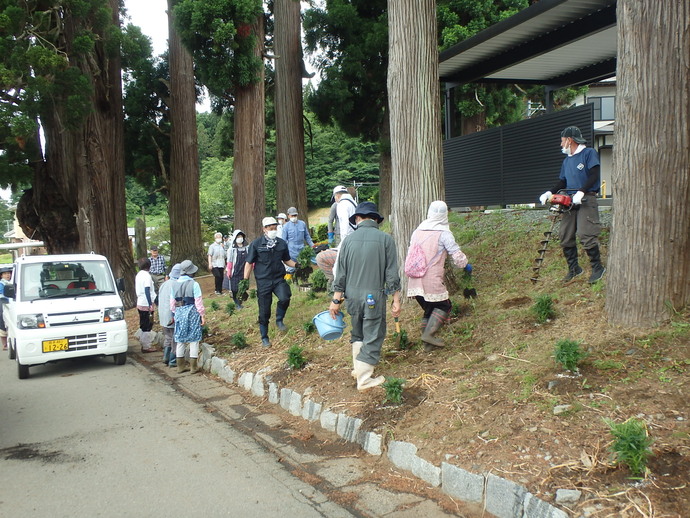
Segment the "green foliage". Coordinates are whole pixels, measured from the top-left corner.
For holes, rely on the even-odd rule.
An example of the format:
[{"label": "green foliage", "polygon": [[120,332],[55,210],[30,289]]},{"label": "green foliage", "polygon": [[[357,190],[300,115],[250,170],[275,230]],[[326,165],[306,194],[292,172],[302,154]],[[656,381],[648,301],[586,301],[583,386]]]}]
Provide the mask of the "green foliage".
[{"label": "green foliage", "polygon": [[313,290],[309,290],[307,293],[307,300],[312,301],[317,300],[317,296],[315,292]]},{"label": "green foliage", "polygon": [[232,316],[235,313],[236,309],[236,304],[233,302],[228,302],[225,307],[225,310],[228,315],[228,316]]},{"label": "green foliage", "polygon": [[455,301],[451,301],[451,308],[450,315],[453,319],[459,317],[462,311],[462,306],[459,302]]},{"label": "green foliage", "polygon": [[263,14],[262,0],[210,0],[202,2],[195,0],[179,0],[174,7],[175,24],[184,43],[192,51],[197,71],[202,81],[214,95],[222,99],[228,99],[227,94],[237,87],[247,86],[259,80],[263,62],[253,54],[257,36],[252,31],[251,25]]},{"label": "green foliage", "polygon": [[217,311],[220,310],[220,306],[218,302],[214,300],[214,301],[211,302],[210,307],[213,311]]},{"label": "green foliage", "polygon": [[311,260],[315,255],[313,250],[310,246],[305,246],[299,253],[296,262],[299,268],[303,269],[307,269],[307,268],[311,269],[311,264],[312,266]]},{"label": "green foliage", "polygon": [[573,372],[577,371],[579,362],[584,358],[585,354],[579,347],[580,342],[566,339],[561,339],[555,344],[554,351],[554,356],[557,362],[563,366],[567,370]]},{"label": "green foliage", "polygon": [[319,292],[327,291],[328,281],[324,273],[321,269],[316,269],[312,275],[309,278],[313,290]]},{"label": "green foliage", "polygon": [[241,301],[246,299],[245,295],[246,295],[249,285],[249,280],[247,279],[242,279],[238,284],[237,299]]},{"label": "green foliage", "polygon": [[384,403],[388,402],[393,404],[398,405],[402,404],[403,400],[403,388],[406,381],[405,379],[398,378],[392,377],[388,377],[382,385],[385,390],[385,396]]},{"label": "green foliage", "polygon": [[210,158],[202,162],[199,186],[199,197],[202,222],[225,235],[229,234],[231,230],[230,223],[222,221],[221,216],[232,216],[234,209],[232,187],[233,159],[221,160],[217,158]]},{"label": "green foliage", "polygon": [[315,324],[311,321],[306,321],[308,322],[304,322],[302,327],[307,335],[312,334],[316,329],[316,328]]},{"label": "green foliage", "polygon": [[410,348],[411,343],[406,330],[402,329],[399,333],[397,332],[393,333],[393,339],[398,342],[398,346],[400,350],[406,350]]},{"label": "green foliage", "polygon": [[649,436],[645,422],[635,418],[631,418],[621,423],[616,423],[609,419],[604,419],[614,440],[611,446],[611,450],[614,454],[618,463],[627,466],[633,475],[639,476],[645,474],[648,459],[652,454],[650,447],[653,441]]},{"label": "green foliage", "polygon": [[297,345],[293,345],[288,349],[287,354],[287,362],[290,368],[296,370],[302,369],[306,365],[307,361],[303,354],[304,350],[305,349]]},{"label": "green foliage", "polygon": [[251,289],[249,292],[249,298],[252,299],[256,299],[257,297],[257,293],[256,289]]},{"label": "green foliage", "polygon": [[210,331],[208,325],[202,325],[201,327],[202,335],[202,339],[207,337],[208,336]]},{"label": "green foliage", "polygon": [[320,242],[327,241],[328,237],[328,226],[326,223],[322,223],[315,226],[315,231],[314,242]]},{"label": "green foliage", "polygon": [[545,294],[538,297],[530,310],[536,319],[537,323],[543,324],[555,317],[555,313],[554,302],[551,296],[547,294]]},{"label": "green foliage", "polygon": [[238,332],[233,334],[231,338],[231,342],[234,347],[238,349],[243,349],[249,346],[247,340],[245,333],[241,332]]}]

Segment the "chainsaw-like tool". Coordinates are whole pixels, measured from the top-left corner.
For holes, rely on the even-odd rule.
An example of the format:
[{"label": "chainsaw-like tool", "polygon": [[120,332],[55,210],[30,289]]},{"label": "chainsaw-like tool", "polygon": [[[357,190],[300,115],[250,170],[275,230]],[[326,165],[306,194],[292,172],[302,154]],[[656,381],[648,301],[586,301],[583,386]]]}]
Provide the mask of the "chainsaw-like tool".
[{"label": "chainsaw-like tool", "polygon": [[539,256],[535,260],[535,264],[532,268],[533,274],[530,280],[534,283],[538,282],[540,270],[542,266],[549,243],[555,227],[563,213],[572,209],[572,197],[566,194],[554,194],[548,201],[551,205],[549,208],[549,216],[552,220],[552,224],[549,230],[544,232],[544,239],[540,241]]}]

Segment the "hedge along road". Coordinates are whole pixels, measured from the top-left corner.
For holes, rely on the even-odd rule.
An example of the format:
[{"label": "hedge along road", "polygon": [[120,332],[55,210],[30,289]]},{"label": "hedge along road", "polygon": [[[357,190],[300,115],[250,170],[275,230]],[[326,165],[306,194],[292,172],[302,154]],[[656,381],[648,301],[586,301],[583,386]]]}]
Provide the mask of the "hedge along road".
[{"label": "hedge along road", "polygon": [[3,351],[0,363],[0,515],[28,517],[157,516],[263,516],[342,517],[351,515],[287,471],[274,456],[248,437],[218,418],[131,359],[123,366],[115,366],[110,358],[83,358],[51,365],[32,367],[30,379],[18,380],[15,365]]}]

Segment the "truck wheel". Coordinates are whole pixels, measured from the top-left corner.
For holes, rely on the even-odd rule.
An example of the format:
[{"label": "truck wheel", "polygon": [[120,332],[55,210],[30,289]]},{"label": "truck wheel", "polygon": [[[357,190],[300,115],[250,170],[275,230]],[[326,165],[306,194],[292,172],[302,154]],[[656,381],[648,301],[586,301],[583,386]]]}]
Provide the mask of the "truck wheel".
[{"label": "truck wheel", "polygon": [[18,378],[21,379],[25,379],[29,378],[29,366],[27,365],[23,365],[17,361],[18,369]]},{"label": "truck wheel", "polygon": [[13,346],[11,341],[8,340],[9,359],[11,360],[15,360],[16,358],[16,350]]},{"label": "truck wheel", "polygon": [[127,354],[128,353],[124,352],[122,353],[118,353],[113,356],[114,362],[117,365],[124,365],[126,362]]}]

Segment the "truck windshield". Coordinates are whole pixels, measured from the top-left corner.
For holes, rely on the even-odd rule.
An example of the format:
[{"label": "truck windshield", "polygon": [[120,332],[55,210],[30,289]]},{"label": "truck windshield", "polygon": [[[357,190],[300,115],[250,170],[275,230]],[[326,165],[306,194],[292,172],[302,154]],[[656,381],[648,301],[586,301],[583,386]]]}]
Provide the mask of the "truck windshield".
[{"label": "truck windshield", "polygon": [[21,295],[23,300],[34,300],[44,298],[53,298],[83,296],[90,294],[100,294],[104,292],[116,292],[113,282],[111,272],[107,262],[100,260],[87,261],[80,261],[50,262],[30,264],[25,265],[21,271]]}]

